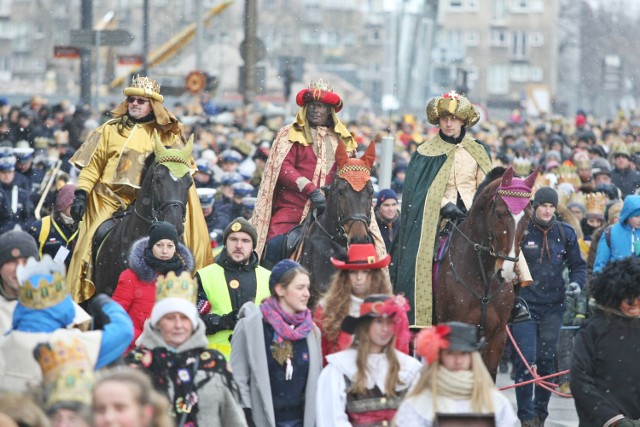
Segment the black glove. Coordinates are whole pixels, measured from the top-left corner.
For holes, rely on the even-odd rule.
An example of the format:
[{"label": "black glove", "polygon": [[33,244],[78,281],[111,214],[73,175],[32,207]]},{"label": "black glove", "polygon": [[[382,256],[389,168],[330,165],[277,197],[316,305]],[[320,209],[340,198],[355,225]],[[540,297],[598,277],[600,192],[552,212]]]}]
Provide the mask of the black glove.
[{"label": "black glove", "polygon": [[311,194],[309,198],[311,200],[312,208],[316,211],[317,215],[322,214],[326,208],[326,199],[324,195],[320,189],[315,189]]},{"label": "black glove", "polygon": [[70,209],[71,217],[77,222],[79,222],[85,214],[87,202],[87,193],[83,190],[76,190],[74,194],[75,196]]},{"label": "black glove", "polygon": [[451,220],[462,219],[466,217],[465,213],[460,210],[454,203],[450,202],[440,209],[440,215]]},{"label": "black glove", "polygon": [[110,323],[110,319],[108,315],[103,312],[102,309],[105,305],[113,301],[108,295],[104,294],[99,294],[92,298],[89,304],[89,313],[93,318],[93,327],[92,329],[96,330],[103,329],[104,326]]},{"label": "black glove", "polygon": [[219,321],[218,326],[220,330],[233,330],[237,324],[238,318],[238,310],[234,310],[231,312],[221,316]]}]

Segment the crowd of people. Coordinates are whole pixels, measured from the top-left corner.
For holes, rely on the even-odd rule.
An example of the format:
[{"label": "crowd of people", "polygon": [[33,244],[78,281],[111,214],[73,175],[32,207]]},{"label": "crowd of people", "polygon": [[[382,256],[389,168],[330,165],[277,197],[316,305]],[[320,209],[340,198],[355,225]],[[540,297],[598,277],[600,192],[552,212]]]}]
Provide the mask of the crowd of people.
[{"label": "crowd of people", "polygon": [[[548,416],[549,390],[532,383],[516,388],[517,409],[498,391],[480,356],[483,348],[478,326],[459,322],[431,325],[434,313],[432,261],[454,224],[465,220],[484,177],[496,166],[511,167],[520,178],[539,170],[531,201],[533,209],[512,285],[516,297],[510,326],[524,359],[506,357],[517,383],[570,368],[558,382],[559,390],[573,393],[581,425],[640,426],[640,401],[631,390],[640,378],[632,367],[640,315],[640,194],[640,117],[634,114],[603,122],[580,111],[572,118],[555,117],[525,118],[515,111],[506,122],[483,119],[469,98],[452,91],[429,101],[424,119],[408,115],[391,120],[364,114],[347,123],[338,118],[344,100],[322,79],[297,93],[298,111],[292,122],[239,110],[182,122],[192,112],[180,104],[168,109],[157,82],[137,75],[124,90],[125,99],[97,121],[87,109],[63,103],[50,106],[39,96],[19,107],[0,106],[0,411],[20,425],[89,426],[167,426],[242,425],[284,427],[354,425],[432,426],[471,412],[499,426],[541,427]],[[335,180],[337,147],[353,158],[381,133],[395,136],[394,155],[366,168],[374,184],[370,226],[372,241],[351,243],[343,254],[329,258],[335,274],[316,306],[310,306],[313,285],[310,273],[287,254],[287,235],[309,215],[319,216],[328,208],[324,188]],[[155,217],[121,257],[127,261],[111,296],[96,292],[94,280],[100,225],[113,214],[137,211],[143,174],[158,145],[171,148],[173,178],[189,173],[194,177],[184,205],[184,227]],[[389,189],[376,185],[381,162],[391,162],[393,173]]]}]

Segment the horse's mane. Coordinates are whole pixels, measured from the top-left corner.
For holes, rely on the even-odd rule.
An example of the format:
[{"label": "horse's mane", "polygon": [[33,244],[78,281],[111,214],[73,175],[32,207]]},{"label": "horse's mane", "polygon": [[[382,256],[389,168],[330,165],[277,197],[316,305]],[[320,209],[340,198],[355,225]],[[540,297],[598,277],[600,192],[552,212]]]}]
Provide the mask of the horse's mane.
[{"label": "horse's mane", "polygon": [[144,179],[148,171],[154,163],[155,161],[155,153],[152,152],[145,160],[141,175],[141,182],[145,180]]},{"label": "horse's mane", "polygon": [[485,189],[488,185],[497,179],[502,177],[507,169],[501,166],[499,166],[492,169],[486,176],[482,183],[478,187],[474,196],[473,204],[479,196]]}]

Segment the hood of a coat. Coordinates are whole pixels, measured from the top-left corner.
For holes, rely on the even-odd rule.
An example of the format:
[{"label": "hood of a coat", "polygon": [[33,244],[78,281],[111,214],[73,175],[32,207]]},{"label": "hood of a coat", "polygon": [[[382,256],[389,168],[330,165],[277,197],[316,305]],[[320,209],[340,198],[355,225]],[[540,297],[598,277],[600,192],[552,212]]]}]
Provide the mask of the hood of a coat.
[{"label": "hood of a coat", "polygon": [[[148,246],[149,238],[148,236],[135,241],[132,245],[129,252],[128,262],[129,268],[131,268],[142,281],[147,282],[155,281],[156,277],[156,273],[144,260],[144,249]],[[183,243],[178,243],[177,253],[185,260],[186,264],[184,270],[191,272],[194,268],[194,261],[193,256],[187,247]]]}]

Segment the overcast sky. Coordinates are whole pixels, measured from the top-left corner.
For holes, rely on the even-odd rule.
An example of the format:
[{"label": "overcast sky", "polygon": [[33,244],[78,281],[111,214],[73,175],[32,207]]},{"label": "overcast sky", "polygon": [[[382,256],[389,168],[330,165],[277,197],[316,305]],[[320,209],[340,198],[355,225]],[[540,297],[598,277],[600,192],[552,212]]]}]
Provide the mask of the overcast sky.
[{"label": "overcast sky", "polygon": [[604,7],[606,8],[617,7],[620,5],[631,13],[639,14],[640,10],[640,0],[587,0],[585,1],[595,7]]}]

